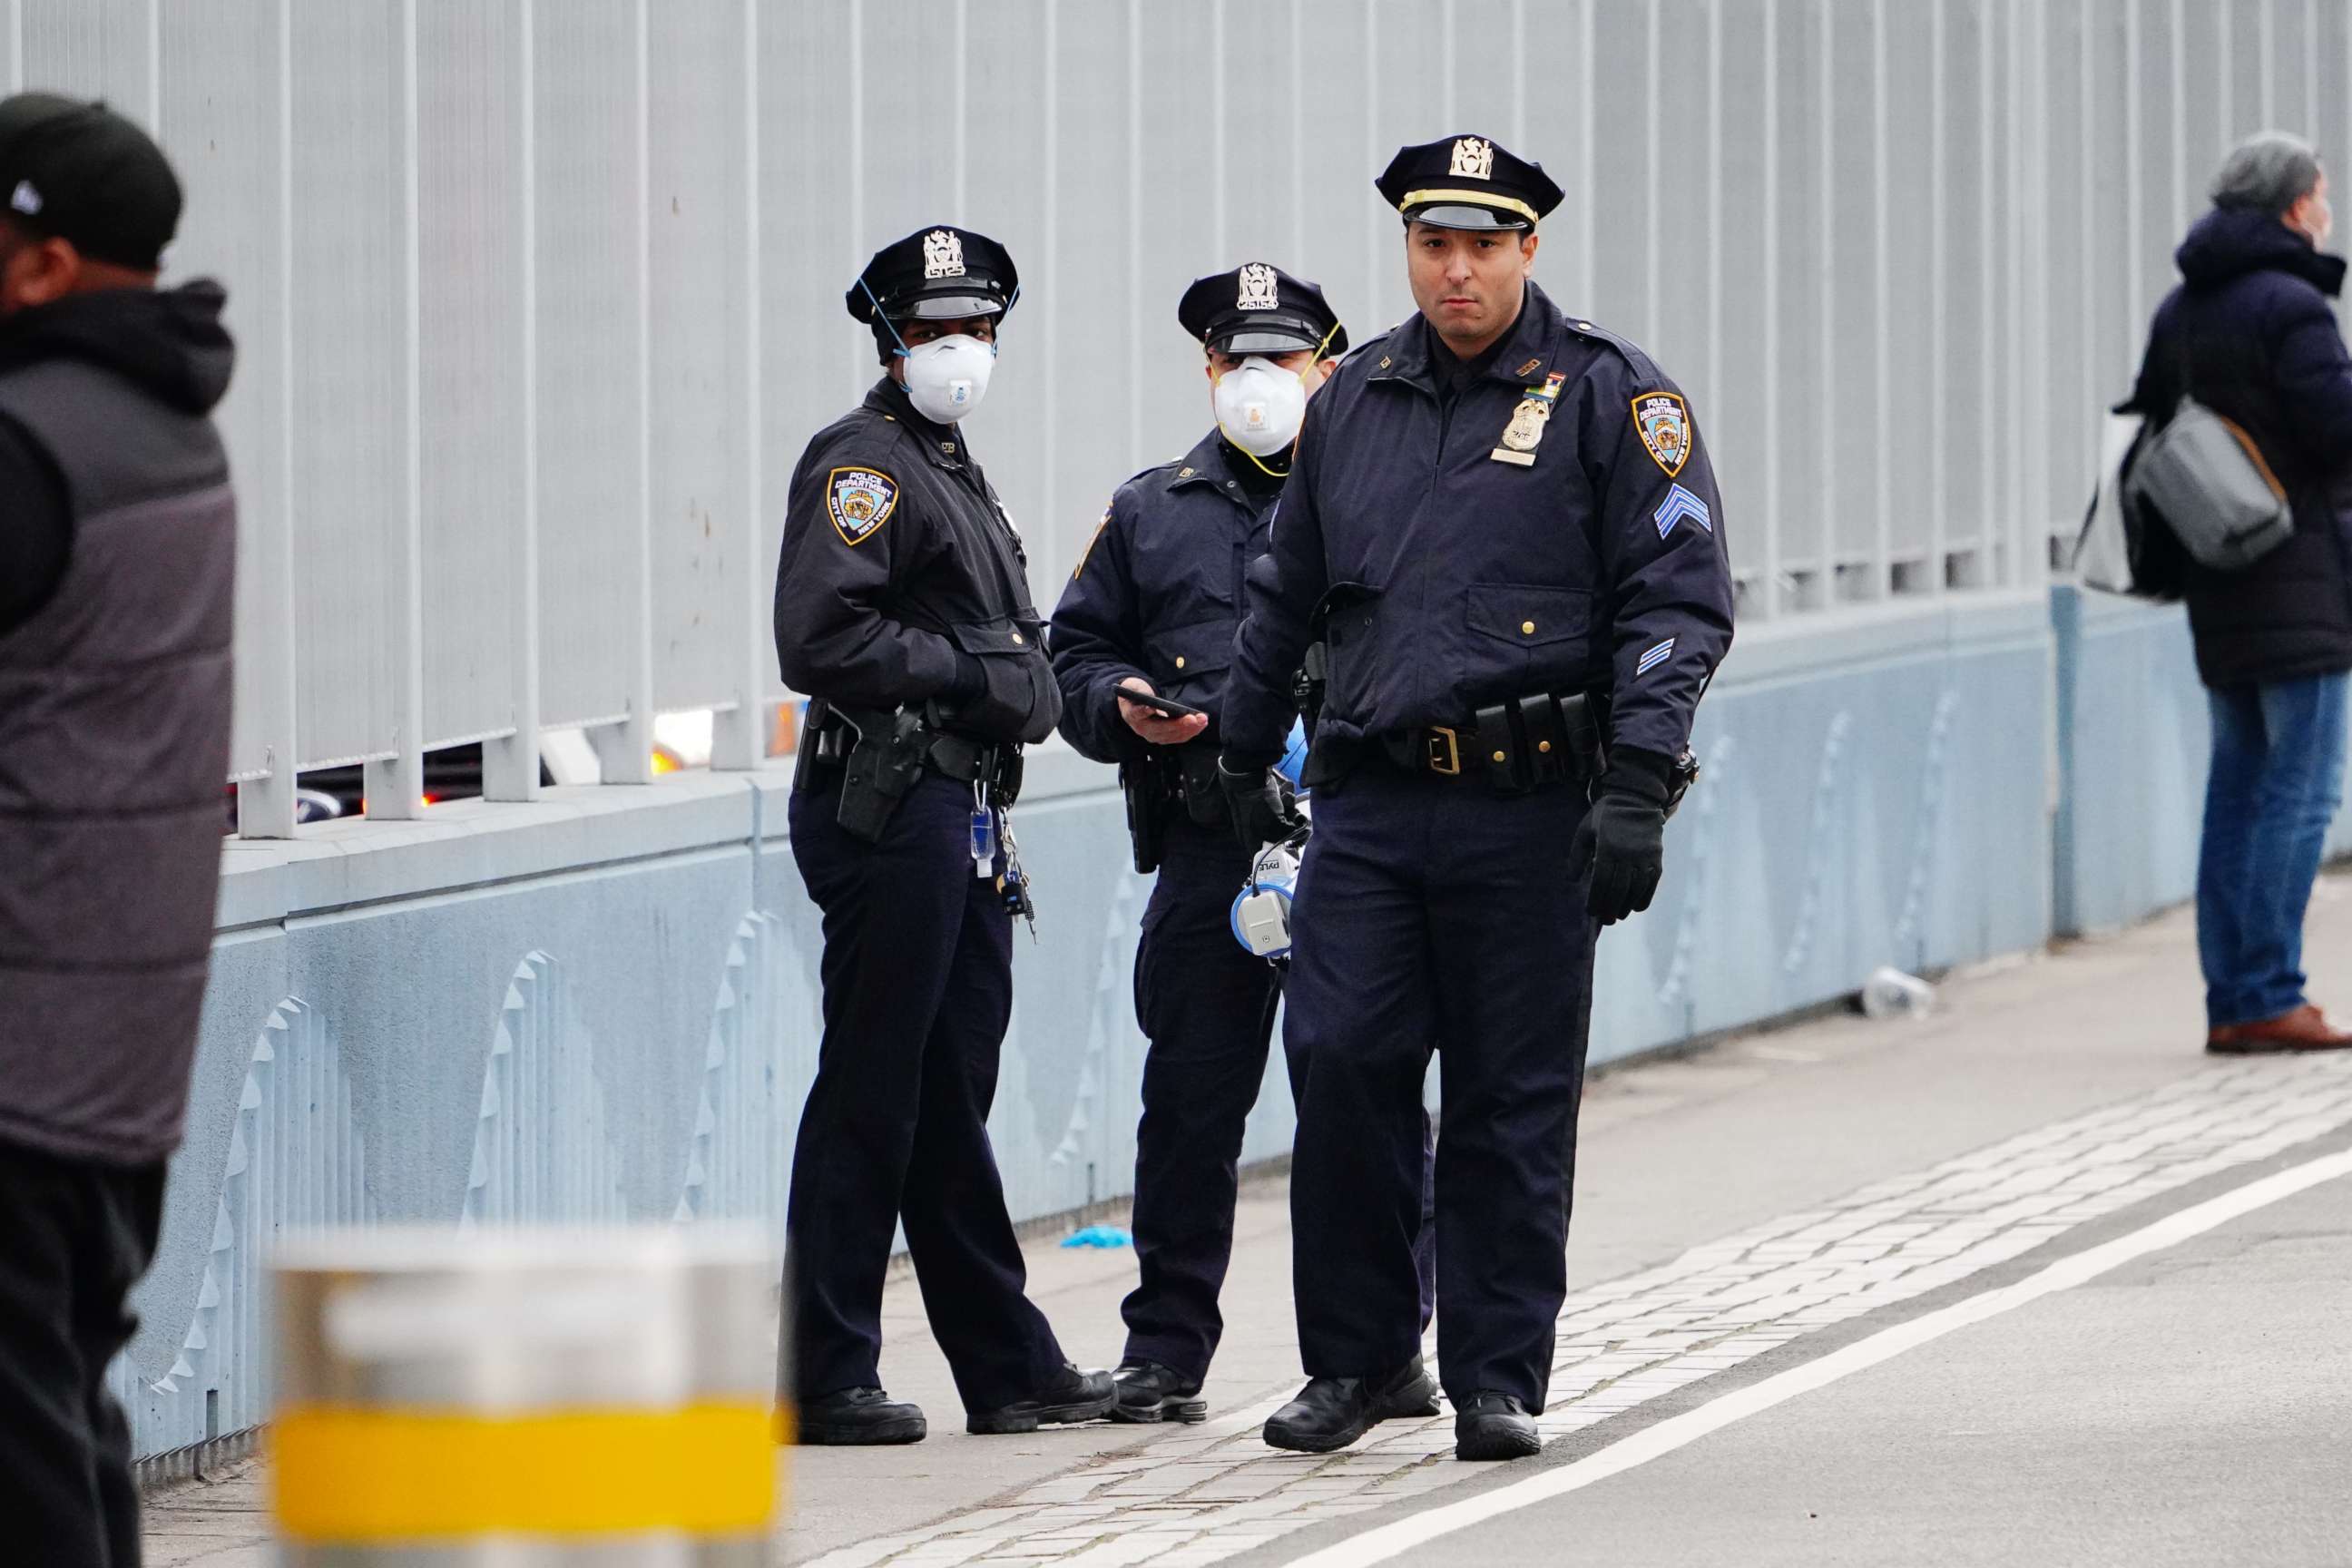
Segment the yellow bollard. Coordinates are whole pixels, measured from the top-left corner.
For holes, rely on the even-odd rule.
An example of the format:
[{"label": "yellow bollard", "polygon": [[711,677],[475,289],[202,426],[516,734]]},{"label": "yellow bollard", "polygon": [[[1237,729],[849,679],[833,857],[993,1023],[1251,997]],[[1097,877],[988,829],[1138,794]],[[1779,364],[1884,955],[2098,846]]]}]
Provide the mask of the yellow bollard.
[{"label": "yellow bollard", "polygon": [[765,1563],[778,1505],[777,1416],[772,1408],[774,1271],[765,1241],[755,1233],[667,1226],[621,1230],[513,1231],[373,1230],[316,1234],[281,1247],[277,1272],[277,1409],[268,1440],[276,1519],[289,1568],[751,1568]]}]

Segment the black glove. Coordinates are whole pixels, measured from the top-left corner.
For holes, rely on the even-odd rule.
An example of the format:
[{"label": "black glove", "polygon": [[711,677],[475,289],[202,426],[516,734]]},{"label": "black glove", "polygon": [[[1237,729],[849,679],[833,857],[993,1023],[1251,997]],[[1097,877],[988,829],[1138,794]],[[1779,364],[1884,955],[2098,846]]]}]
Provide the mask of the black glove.
[{"label": "black glove", "polygon": [[1634,748],[1614,748],[1592,804],[1571,840],[1569,869],[1572,879],[1591,877],[1587,901],[1588,911],[1605,926],[1649,908],[1662,876],[1664,834],[1674,765],[1672,759]]},{"label": "black glove", "polygon": [[1253,851],[1288,836],[1293,825],[1284,807],[1280,788],[1271,770],[1276,758],[1268,754],[1225,752],[1218,759],[1218,784],[1228,807],[1237,838],[1244,851]]}]

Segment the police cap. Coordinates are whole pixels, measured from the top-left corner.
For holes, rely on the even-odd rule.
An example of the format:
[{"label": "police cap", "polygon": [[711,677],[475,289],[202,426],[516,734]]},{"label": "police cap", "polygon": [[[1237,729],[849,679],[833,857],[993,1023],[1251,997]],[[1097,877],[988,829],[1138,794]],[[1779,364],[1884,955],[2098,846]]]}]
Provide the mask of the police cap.
[{"label": "police cap", "polygon": [[99,102],[88,102],[54,94],[28,92],[0,100],[0,214],[34,235],[64,239],[89,259],[144,272],[158,270],[162,252],[173,238],[182,211],[182,188],[161,148],[138,125]]},{"label": "police cap", "polygon": [[1381,194],[1410,221],[1458,229],[1531,229],[1562,200],[1564,193],[1536,163],[1516,157],[1490,137],[1465,134],[1401,149],[1375,184]]},{"label": "police cap", "polygon": [[937,226],[919,230],[876,252],[845,298],[849,313],[862,323],[909,319],[949,320],[1004,314],[1018,297],[1018,274],[1009,255],[1000,244],[980,234],[949,226]]},{"label": "police cap", "polygon": [[1187,333],[1211,350],[1237,355],[1289,353],[1304,350],[1316,351],[1318,358],[1342,355],[1348,347],[1348,336],[1317,285],[1296,278],[1266,263],[1252,261],[1234,269],[1197,279],[1184,292],[1178,308],[1178,319]]}]

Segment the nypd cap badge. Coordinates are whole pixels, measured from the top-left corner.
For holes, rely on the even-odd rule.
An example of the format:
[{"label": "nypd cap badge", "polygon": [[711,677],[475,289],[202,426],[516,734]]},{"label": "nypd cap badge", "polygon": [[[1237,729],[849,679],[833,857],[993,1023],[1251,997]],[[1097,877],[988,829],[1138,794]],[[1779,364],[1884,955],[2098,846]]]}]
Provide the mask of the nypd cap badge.
[{"label": "nypd cap badge", "polygon": [[1633,398],[1631,407],[1643,445],[1668,478],[1676,478],[1689,457],[1692,445],[1690,421],[1685,401],[1677,393],[1652,392]]},{"label": "nypd cap badge", "polygon": [[827,508],[833,524],[846,544],[855,547],[880,529],[894,510],[899,491],[895,479],[875,468],[847,466],[832,469],[827,482]]}]

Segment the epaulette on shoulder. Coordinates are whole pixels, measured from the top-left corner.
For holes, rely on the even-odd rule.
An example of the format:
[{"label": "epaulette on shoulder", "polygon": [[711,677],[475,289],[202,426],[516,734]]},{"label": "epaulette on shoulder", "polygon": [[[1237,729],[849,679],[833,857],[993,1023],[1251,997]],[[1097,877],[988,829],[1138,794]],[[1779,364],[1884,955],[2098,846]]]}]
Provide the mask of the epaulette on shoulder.
[{"label": "epaulette on shoulder", "polygon": [[814,443],[828,449],[855,446],[877,454],[894,450],[902,440],[912,440],[913,433],[890,416],[862,405],[850,410],[819,432]]},{"label": "epaulette on shoulder", "polygon": [[1171,476],[1184,466],[1184,458],[1180,457],[1148,466],[1131,475],[1114,489],[1114,499],[1132,488],[1141,486],[1145,481]]},{"label": "epaulette on shoulder", "polygon": [[1606,346],[1625,362],[1633,378],[1638,382],[1664,382],[1670,379],[1640,346],[1584,317],[1563,313],[1564,324],[1569,331],[1591,342]]}]

